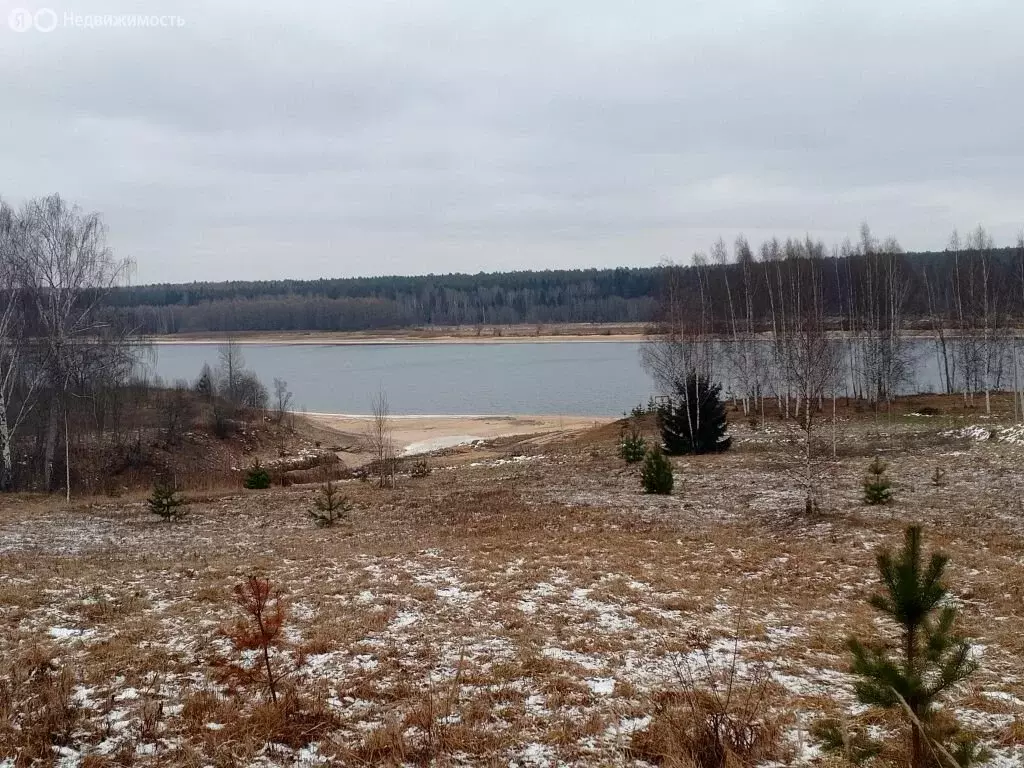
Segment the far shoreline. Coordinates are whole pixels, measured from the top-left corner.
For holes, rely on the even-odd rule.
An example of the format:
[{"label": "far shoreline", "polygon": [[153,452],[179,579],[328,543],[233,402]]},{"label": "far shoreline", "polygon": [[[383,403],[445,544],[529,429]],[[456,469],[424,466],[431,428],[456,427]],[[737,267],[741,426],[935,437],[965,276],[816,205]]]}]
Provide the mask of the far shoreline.
[{"label": "far shoreline", "polygon": [[[290,331],[219,333],[197,332],[143,335],[135,343],[147,345],[221,345],[231,342],[241,345],[290,346],[382,346],[463,344],[467,345],[587,343],[643,343],[660,337],[652,334],[649,328],[640,324],[568,324],[545,326],[538,333],[538,327],[530,325],[510,326],[413,328],[394,331]],[[904,340],[933,341],[933,334],[917,329],[908,329],[903,334]],[[769,332],[757,332],[754,338],[767,342],[772,341]],[[844,331],[830,331],[829,336],[836,338],[848,338],[850,334]],[[728,334],[714,337],[716,341],[730,342]],[[959,338],[955,333],[947,335],[947,339]]]},{"label": "far shoreline", "polygon": [[578,342],[641,342],[645,339],[644,326],[637,324],[568,324],[544,326],[472,326],[404,329],[391,331],[343,331],[204,333],[163,334],[142,336],[141,343],[159,345],[220,345],[229,341],[244,345],[321,345],[332,346],[365,345],[451,344],[559,343]]}]

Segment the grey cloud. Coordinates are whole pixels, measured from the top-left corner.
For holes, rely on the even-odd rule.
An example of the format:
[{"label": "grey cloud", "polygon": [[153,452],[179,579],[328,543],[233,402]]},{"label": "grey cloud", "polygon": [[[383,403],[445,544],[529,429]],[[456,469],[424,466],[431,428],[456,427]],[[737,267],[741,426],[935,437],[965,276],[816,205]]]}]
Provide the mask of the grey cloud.
[{"label": "grey cloud", "polygon": [[[167,4],[159,12],[181,15],[186,26],[168,29],[58,29],[51,33],[0,31],[5,121],[0,122],[1,194],[14,199],[56,191],[107,215],[114,247],[138,260],[138,281],[329,275],[655,263],[665,257],[684,259],[722,237],[814,234],[836,242],[867,218],[877,232],[895,234],[907,248],[941,248],[952,228],[984,223],[1005,243],[1024,225],[1024,160],[1018,144],[1024,125],[1024,57],[1018,42],[1024,27],[1024,8],[1010,2],[899,4],[868,2],[848,11],[810,0],[726,2],[470,2],[276,3],[213,0]],[[156,13],[151,4],[79,0],[57,13]]]}]

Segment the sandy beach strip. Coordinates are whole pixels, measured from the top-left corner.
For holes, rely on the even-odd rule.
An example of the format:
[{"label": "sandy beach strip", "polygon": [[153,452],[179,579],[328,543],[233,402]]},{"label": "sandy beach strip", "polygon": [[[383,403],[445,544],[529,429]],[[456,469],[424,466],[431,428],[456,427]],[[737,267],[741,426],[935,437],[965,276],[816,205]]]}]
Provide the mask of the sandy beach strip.
[{"label": "sandy beach strip", "polygon": [[[307,337],[246,336],[230,339],[239,345],[326,346],[418,345],[443,344],[504,344],[581,342],[588,343],[640,342],[646,340],[642,334],[577,335],[561,334],[541,336],[480,337],[451,336],[419,337],[410,336],[376,337],[317,336]],[[146,344],[161,345],[224,345],[228,338],[199,338],[179,337],[173,336],[146,337],[141,341]]]},{"label": "sandy beach strip", "polygon": [[[509,436],[573,432],[586,430],[613,421],[610,417],[592,416],[520,415],[394,415],[390,419],[394,443],[399,452],[408,455],[423,453],[475,442]],[[366,435],[373,418],[367,415],[320,413],[304,413],[303,416],[321,426],[347,434]]]},{"label": "sandy beach strip", "polygon": [[575,325],[537,329],[533,326],[514,326],[482,329],[478,335],[477,329],[468,327],[427,329],[414,329],[386,332],[247,332],[234,334],[192,333],[147,336],[142,339],[143,343],[159,345],[170,344],[221,345],[230,340],[240,344],[280,345],[368,345],[443,344],[559,343],[564,342],[638,342],[644,340],[643,327],[636,325],[617,325]]}]

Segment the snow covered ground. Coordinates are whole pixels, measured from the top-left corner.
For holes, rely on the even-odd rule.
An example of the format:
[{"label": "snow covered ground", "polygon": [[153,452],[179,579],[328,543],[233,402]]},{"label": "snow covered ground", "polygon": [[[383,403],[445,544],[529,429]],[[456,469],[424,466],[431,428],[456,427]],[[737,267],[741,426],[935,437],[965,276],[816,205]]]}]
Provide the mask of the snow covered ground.
[{"label": "snow covered ground", "polygon": [[[39,690],[55,691],[64,670],[68,728],[47,747],[61,766],[200,764],[273,765],[479,763],[525,766],[641,764],[629,745],[651,725],[656,697],[692,678],[703,680],[734,668],[740,682],[770,674],[769,707],[785,726],[786,763],[809,764],[822,758],[807,729],[822,714],[864,715],[853,695],[845,642],[849,634],[880,640],[886,629],[865,599],[877,586],[872,562],[879,546],[895,546],[906,522],[924,522],[927,546],[940,546],[952,555],[950,579],[981,669],[948,705],[984,739],[999,767],[1024,764],[1024,640],[1024,511],[1021,500],[1021,448],[1011,441],[977,440],[966,434],[851,439],[845,457],[819,463],[821,515],[803,519],[800,448],[779,437],[769,451],[754,443],[725,455],[676,460],[677,490],[671,498],[641,495],[635,470],[616,458],[614,440],[546,444],[542,454],[466,464],[416,479],[404,477],[394,492],[356,481],[339,484],[355,505],[352,524],[318,529],[307,519],[313,488],[218,494],[194,505],[186,522],[166,525],[150,518],[141,499],[85,501],[71,508],[32,499],[0,499],[0,649],[6,666],[0,691],[0,764],[24,754]],[[271,661],[294,698],[276,710],[267,705],[258,654],[235,647],[231,628],[242,617],[230,591],[251,572],[267,577],[285,593],[289,618]],[[875,447],[885,453],[896,497],[888,507],[864,507],[859,484]],[[871,722],[893,734],[899,723],[884,716]],[[929,480],[936,466],[946,471],[941,486]]]}]

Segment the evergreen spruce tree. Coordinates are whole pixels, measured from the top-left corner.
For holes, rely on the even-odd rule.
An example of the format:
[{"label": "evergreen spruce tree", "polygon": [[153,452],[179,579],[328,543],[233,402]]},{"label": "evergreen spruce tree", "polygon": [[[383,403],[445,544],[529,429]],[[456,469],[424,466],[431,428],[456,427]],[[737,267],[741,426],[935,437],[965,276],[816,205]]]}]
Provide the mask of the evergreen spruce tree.
[{"label": "evergreen spruce tree", "polygon": [[868,468],[868,473],[864,481],[864,499],[866,504],[875,505],[888,503],[892,497],[891,482],[885,474],[887,466],[877,455]]},{"label": "evergreen spruce tree", "polygon": [[314,499],[314,509],[309,512],[316,525],[323,527],[331,526],[337,521],[345,517],[352,508],[351,504],[345,496],[341,495],[337,487],[328,479]]},{"label": "evergreen spruce tree", "polygon": [[659,425],[666,452],[673,455],[725,451],[731,446],[731,438],[726,437],[727,421],[724,403],[721,399],[721,385],[712,383],[708,377],[692,372],[683,379],[677,380],[669,403],[659,410]]},{"label": "evergreen spruce tree", "polygon": [[620,437],[619,450],[620,456],[629,464],[635,463],[641,461],[645,456],[647,449],[646,441],[637,428],[633,427],[628,434],[624,428]]},{"label": "evergreen spruce tree", "polygon": [[258,458],[257,458],[247,472],[243,485],[247,489],[266,489],[270,487],[271,483],[271,479],[269,473],[261,464]]},{"label": "evergreen spruce tree", "polygon": [[185,516],[187,512],[187,500],[176,491],[172,485],[162,483],[158,483],[154,488],[147,502],[150,511],[159,516],[166,522],[175,521]]},{"label": "evergreen spruce tree", "polygon": [[939,733],[933,722],[937,701],[943,693],[970,675],[978,665],[970,658],[969,643],[954,632],[956,609],[942,604],[947,593],[943,578],[949,556],[934,552],[926,565],[921,550],[921,527],[912,526],[906,529],[903,549],[895,556],[884,550],[876,557],[884,591],[871,597],[869,603],[898,625],[900,632],[899,649],[863,644],[856,638],[851,638],[848,645],[853,656],[852,671],[859,679],[855,685],[856,694],[863,704],[905,712],[911,729],[911,768],[928,768],[936,751],[963,766],[971,763],[978,754],[970,742],[960,744],[952,755],[938,742],[949,733]]},{"label": "evergreen spruce tree", "polygon": [[647,453],[641,472],[641,481],[645,493],[650,493],[667,495],[671,494],[674,484],[673,468],[671,462],[656,446]]}]

